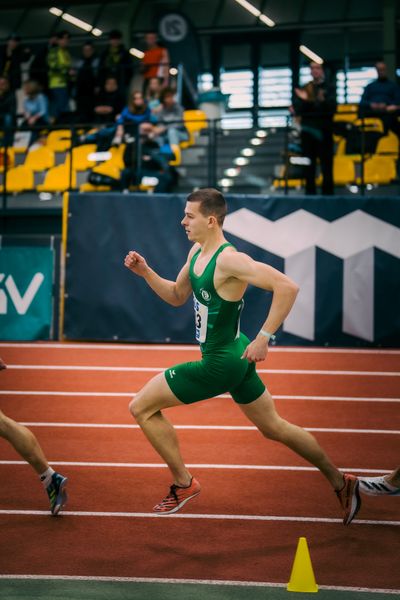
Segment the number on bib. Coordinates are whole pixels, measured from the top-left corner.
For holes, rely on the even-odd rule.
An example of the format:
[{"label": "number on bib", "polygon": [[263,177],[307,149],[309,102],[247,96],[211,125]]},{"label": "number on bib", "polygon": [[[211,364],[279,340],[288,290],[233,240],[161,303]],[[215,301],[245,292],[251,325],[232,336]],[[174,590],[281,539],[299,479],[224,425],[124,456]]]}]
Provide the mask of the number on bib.
[{"label": "number on bib", "polygon": [[206,340],[207,331],[208,313],[208,307],[198,301],[194,295],[195,326],[195,332],[196,340],[200,343],[204,343]]}]

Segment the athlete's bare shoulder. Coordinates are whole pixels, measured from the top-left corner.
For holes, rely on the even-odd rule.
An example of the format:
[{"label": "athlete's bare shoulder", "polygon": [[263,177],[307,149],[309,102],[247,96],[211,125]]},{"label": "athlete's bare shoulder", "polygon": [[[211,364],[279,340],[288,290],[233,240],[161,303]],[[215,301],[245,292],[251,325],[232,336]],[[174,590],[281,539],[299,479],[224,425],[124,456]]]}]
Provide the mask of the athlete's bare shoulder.
[{"label": "athlete's bare shoulder", "polygon": [[201,245],[197,242],[195,243],[194,243],[190,250],[188,254],[187,260],[188,262],[192,259],[194,255],[201,247]]}]

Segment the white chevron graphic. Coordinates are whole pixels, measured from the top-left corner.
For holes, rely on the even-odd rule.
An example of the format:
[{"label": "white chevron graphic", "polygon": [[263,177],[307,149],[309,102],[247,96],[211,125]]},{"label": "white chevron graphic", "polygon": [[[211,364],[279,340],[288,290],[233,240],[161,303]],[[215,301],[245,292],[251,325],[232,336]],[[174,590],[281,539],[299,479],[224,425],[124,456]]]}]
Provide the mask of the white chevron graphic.
[{"label": "white chevron graphic", "polygon": [[296,303],[284,324],[284,330],[313,341],[315,334],[315,292],[316,270],[316,247],[344,260],[343,297],[343,332],[370,341],[374,340],[374,282],[373,247],[377,248],[400,259],[400,229],[360,210],[356,210],[332,222],[327,221],[302,209],[294,212],[276,221],[272,221],[244,207],[226,216],[224,228],[227,232],[285,259],[285,273],[300,284],[300,292]]}]

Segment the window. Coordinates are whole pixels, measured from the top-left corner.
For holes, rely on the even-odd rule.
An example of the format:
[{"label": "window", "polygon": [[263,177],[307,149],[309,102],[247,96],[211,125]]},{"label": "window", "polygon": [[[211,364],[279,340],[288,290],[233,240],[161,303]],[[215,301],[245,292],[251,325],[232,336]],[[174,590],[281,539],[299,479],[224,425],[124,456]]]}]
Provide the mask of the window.
[{"label": "window", "polygon": [[291,89],[292,83],[292,71],[288,68],[262,68],[259,72],[259,106],[267,108],[286,107],[291,104],[291,97],[292,93]]},{"label": "window", "polygon": [[311,71],[309,66],[304,66],[300,68],[299,73],[299,86],[301,87],[308,83],[308,82],[312,80]]},{"label": "window", "polygon": [[213,77],[211,73],[203,73],[198,76],[198,89],[199,93],[205,92],[210,90],[213,86]]},{"label": "window", "polygon": [[339,103],[359,103],[363,92],[366,85],[376,78],[376,70],[372,67],[363,67],[356,69],[351,69],[346,72],[342,70],[337,72],[337,99]]},{"label": "window", "polygon": [[233,71],[221,71],[220,81],[221,93],[229,95],[228,106],[229,109],[242,109],[251,108],[253,105],[253,74],[251,70],[237,70]]}]

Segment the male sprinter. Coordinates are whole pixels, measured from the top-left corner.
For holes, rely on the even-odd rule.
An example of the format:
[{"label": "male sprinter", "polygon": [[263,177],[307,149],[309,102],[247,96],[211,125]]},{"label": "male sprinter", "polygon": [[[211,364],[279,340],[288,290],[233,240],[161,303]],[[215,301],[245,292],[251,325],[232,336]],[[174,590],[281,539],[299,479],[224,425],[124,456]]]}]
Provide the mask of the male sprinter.
[{"label": "male sprinter", "polygon": [[[200,493],[200,485],[184,465],[174,429],[162,413],[163,409],[214,397],[228,391],[247,417],[265,437],[282,443],[317,467],[330,482],[338,497],[344,513],[343,524],[350,524],[360,507],[359,484],[355,476],[341,473],[332,463],[311,434],[281,418],[275,410],[273,399],[256,373],[255,363],[266,358],[269,341],[287,316],[295,300],[298,290],[297,285],[282,273],[267,265],[253,260],[246,254],[238,252],[224,237],[222,227],[227,208],[223,195],[215,189],[201,189],[188,196],[182,224],[190,241],[195,242],[176,281],[165,280],[152,270],[141,255],[132,250],[125,258],[125,266],[134,273],[142,277],[158,296],[173,306],[182,306],[193,292],[194,298],[196,337],[202,352],[202,360],[174,366],[151,379],[130,403],[130,411],[155,449],[167,464],[174,480],[169,493],[153,510],[160,514],[169,514],[177,511],[189,500]],[[249,284],[274,293],[270,311],[257,336],[251,343],[240,331],[239,324],[244,292]]]},{"label": "male sprinter", "polygon": [[[67,479],[55,471],[50,467],[36,438],[30,430],[9,418],[0,410],[0,436],[8,441],[14,448],[34,469],[38,474],[43,485],[49,497],[51,513],[56,516],[67,502],[67,494],[66,489]],[[6,369],[6,366],[0,357],[0,370]]]}]

